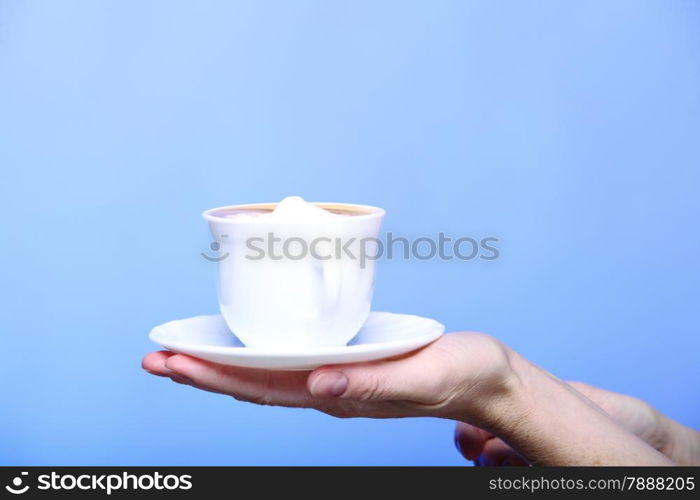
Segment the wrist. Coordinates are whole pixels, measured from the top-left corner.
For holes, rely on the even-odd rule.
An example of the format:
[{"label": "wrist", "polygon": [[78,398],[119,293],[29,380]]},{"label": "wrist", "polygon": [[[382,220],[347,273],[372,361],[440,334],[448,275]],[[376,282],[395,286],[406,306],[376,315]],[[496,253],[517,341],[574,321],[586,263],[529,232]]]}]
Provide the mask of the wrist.
[{"label": "wrist", "polygon": [[495,338],[483,335],[486,342],[482,347],[480,357],[483,363],[488,369],[483,370],[477,380],[463,381],[454,385],[467,388],[455,398],[455,405],[449,405],[449,411],[443,417],[466,422],[497,434],[504,429],[509,429],[516,425],[517,415],[526,412],[526,400],[523,396],[524,388],[523,377],[527,374],[526,360]]},{"label": "wrist", "polygon": [[522,424],[523,418],[531,412],[530,403],[526,395],[531,375],[531,363],[503,344],[505,361],[499,382],[481,407],[481,411],[475,413],[476,425],[489,431],[496,435],[505,436],[511,433]]},{"label": "wrist", "polygon": [[513,351],[508,350],[509,370],[503,380],[502,389],[486,407],[487,411],[482,417],[481,427],[500,437],[535,465],[669,465],[668,460],[659,452],[623,428],[601,409],[570,386],[536,365],[523,358]]}]

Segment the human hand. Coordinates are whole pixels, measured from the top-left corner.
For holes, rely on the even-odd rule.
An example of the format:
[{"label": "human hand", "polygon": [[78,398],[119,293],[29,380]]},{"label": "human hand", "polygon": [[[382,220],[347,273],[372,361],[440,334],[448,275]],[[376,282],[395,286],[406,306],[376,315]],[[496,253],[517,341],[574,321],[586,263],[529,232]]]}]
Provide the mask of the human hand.
[{"label": "human hand", "polygon": [[515,382],[509,360],[509,349],[492,337],[477,333],[459,333],[446,335],[421,350],[397,358],[364,363],[320,367],[312,372],[263,370],[220,365],[180,354],[164,351],[151,353],[144,358],[142,365],[148,371],[201,389],[230,395],[237,399],[258,404],[313,408],[337,417],[378,417],[437,416],[451,418],[458,417],[483,424],[483,417],[493,412],[488,408],[513,391]]},{"label": "human hand", "polygon": [[365,363],[323,366],[311,372],[262,370],[221,365],[165,351],[151,353],[143,359],[142,367],[151,373],[205,390],[230,395],[237,399],[265,405],[313,408],[337,417],[373,417],[377,418],[431,416],[453,419],[464,422],[500,438],[528,463],[544,465],[670,465],[669,460],[612,418],[582,394],[521,357],[491,336],[477,333],[456,333],[446,335],[424,348],[397,358]]}]

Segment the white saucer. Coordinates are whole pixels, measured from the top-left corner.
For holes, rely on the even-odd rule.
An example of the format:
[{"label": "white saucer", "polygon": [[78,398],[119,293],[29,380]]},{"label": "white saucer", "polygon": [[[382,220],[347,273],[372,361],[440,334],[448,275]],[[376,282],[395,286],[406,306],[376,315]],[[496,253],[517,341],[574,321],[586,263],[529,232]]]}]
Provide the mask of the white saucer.
[{"label": "white saucer", "polygon": [[230,332],[221,315],[198,316],[181,320],[171,321],[153,328],[149,335],[150,340],[172,351],[189,355],[221,364],[257,368],[284,370],[308,370],[328,364],[361,362],[385,358],[409,352],[432,342],[444,333],[444,325],[432,319],[411,315],[382,312],[372,312],[360,331],[348,345],[318,347],[292,352],[277,352],[267,349],[246,347]]}]

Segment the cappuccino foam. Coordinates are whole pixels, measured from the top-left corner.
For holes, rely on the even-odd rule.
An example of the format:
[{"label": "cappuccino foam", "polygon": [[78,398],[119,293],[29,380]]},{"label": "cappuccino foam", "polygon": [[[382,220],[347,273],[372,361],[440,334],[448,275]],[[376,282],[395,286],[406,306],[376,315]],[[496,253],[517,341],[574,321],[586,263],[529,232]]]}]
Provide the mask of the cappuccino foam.
[{"label": "cappuccino foam", "polygon": [[254,208],[248,209],[242,208],[228,211],[220,215],[225,218],[236,220],[261,220],[278,222],[291,224],[296,223],[321,222],[328,221],[334,218],[352,216],[348,213],[335,213],[308,202],[299,196],[288,196],[278,203],[274,209],[269,210]]}]

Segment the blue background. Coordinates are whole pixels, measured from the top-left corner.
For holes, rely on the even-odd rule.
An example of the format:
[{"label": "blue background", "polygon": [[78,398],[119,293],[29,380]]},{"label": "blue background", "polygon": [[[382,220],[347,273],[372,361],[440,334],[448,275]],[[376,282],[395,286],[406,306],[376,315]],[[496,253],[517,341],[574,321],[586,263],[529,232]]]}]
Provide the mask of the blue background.
[{"label": "blue background", "polygon": [[309,199],[376,204],[388,209],[384,229],[412,237],[438,233],[499,236],[502,258],[496,262],[380,261],[375,309],[434,316],[452,329],[486,330],[562,378],[581,380],[644,398],[674,419],[700,427],[699,299],[700,211],[700,3],[691,1],[539,2],[174,2],[170,1],[60,2],[0,1],[0,190],[1,252],[0,464],[462,464],[452,444],[452,422],[427,419],[337,420],[310,410],[260,408],[151,377],[139,369],[142,355],[155,347],[146,338],[151,326],[173,319],[216,311],[215,266],[199,257],[211,241],[200,211],[224,204],[278,200],[293,193]]}]

